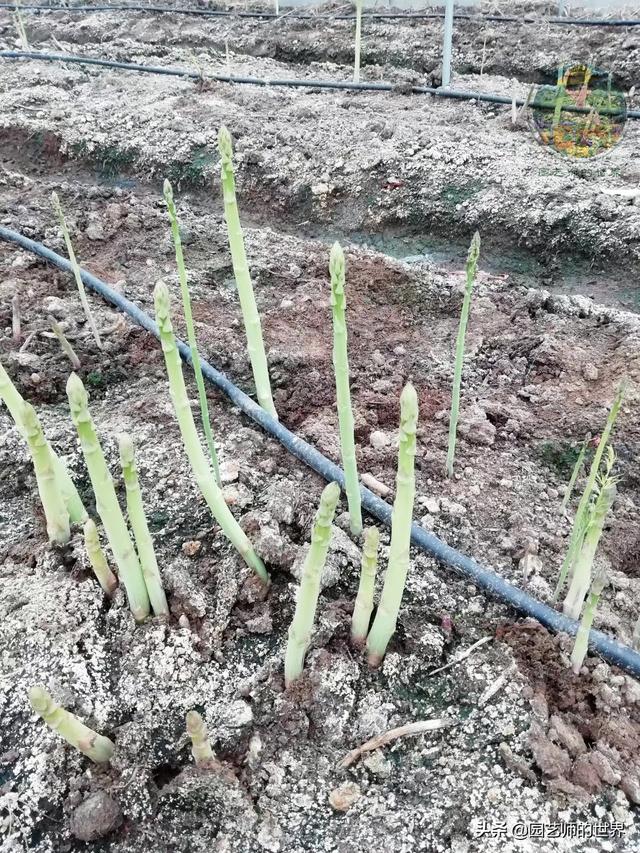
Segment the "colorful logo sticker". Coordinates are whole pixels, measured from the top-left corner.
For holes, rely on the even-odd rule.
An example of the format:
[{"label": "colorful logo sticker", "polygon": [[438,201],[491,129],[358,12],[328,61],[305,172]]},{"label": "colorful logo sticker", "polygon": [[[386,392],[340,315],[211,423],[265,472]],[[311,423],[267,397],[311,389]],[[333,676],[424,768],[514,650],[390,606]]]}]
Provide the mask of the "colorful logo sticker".
[{"label": "colorful logo sticker", "polygon": [[558,68],[557,86],[543,86],[539,88],[530,104],[531,123],[535,136],[541,144],[567,156],[579,158],[590,158],[610,150],[621,140],[627,116],[627,107],[625,94],[613,88],[611,73],[600,71],[581,62]]}]

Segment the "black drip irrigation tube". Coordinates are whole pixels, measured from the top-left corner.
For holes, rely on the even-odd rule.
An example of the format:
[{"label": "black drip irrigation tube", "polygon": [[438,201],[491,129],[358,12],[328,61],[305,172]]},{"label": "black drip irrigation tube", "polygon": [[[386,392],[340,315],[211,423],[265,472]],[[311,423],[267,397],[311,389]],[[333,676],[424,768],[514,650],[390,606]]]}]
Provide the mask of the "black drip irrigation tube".
[{"label": "black drip irrigation tube", "polygon": [[[38,60],[50,62],[63,62],[88,65],[197,80],[203,79],[226,83],[255,85],[265,87],[286,87],[357,91],[397,92],[416,94],[428,94],[442,98],[458,100],[472,100],[497,104],[523,106],[526,102],[521,98],[513,99],[505,96],[469,91],[421,86],[412,86],[405,89],[403,85],[384,82],[362,82],[309,79],[273,79],[212,73],[203,74],[194,70],[157,66],[153,66],[89,57],[18,50],[1,50],[0,58]],[[619,110],[611,110],[614,114],[631,119],[640,119],[640,110],[627,110],[623,116]],[[568,105],[563,107],[563,111],[590,113],[591,108]],[[606,114],[608,110],[600,109],[599,114]]]},{"label": "black drip irrigation tube", "polygon": [[[229,17],[245,18],[269,21],[274,21],[284,18],[299,20],[355,20],[355,14],[312,14],[287,12],[277,15],[273,12],[222,10],[209,10],[184,7],[148,6],[136,4],[80,5],[57,5],[0,3],[0,8],[12,10],[18,9],[36,11],[95,12],[149,12],[163,14],[185,15],[220,18]],[[561,25],[566,26],[604,26],[621,27],[640,26],[640,19],[573,19],[566,17],[552,17],[514,16],[494,14],[482,15],[471,15],[463,13],[454,13],[454,19],[481,23],[485,21],[494,22]],[[391,12],[363,12],[363,20],[398,20],[402,21],[444,19],[444,12],[417,12],[413,13]]]},{"label": "black drip irrigation tube", "polygon": [[[509,605],[522,614],[532,617],[550,630],[576,635],[578,623],[536,599],[470,558],[454,549],[414,522],[411,531],[411,540],[414,545],[446,566],[451,567],[490,596]],[[222,373],[202,358],[201,365],[203,374],[209,382],[221,391],[240,409],[295,456],[326,480],[338,482],[344,491],[344,475],[342,470],[313,447],[272,417],[236,386]],[[80,270],[84,284],[127,315],[137,324],[159,339],[156,322],[136,305],[89,272]],[[640,677],[640,654],[632,649],[617,642],[600,631],[591,630],[588,647],[609,662],[619,666],[636,677]],[[72,263],[44,245],[8,228],[0,226],[0,238],[19,246],[69,273],[73,272]],[[386,526],[390,526],[392,511],[391,506],[364,487],[361,487],[362,507]],[[191,349],[182,341],[176,341],[183,360],[191,362]]]}]

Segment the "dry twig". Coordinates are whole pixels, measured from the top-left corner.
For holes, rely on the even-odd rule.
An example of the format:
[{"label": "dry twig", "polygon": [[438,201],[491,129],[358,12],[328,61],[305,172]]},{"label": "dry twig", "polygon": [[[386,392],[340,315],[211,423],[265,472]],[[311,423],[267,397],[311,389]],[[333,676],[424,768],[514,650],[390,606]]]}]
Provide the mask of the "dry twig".
[{"label": "dry twig", "polygon": [[387,731],[367,741],[347,754],[338,765],[338,769],[345,769],[358,760],[363,753],[375,750],[405,736],[416,735],[456,725],[457,721],[448,717],[414,722]]}]

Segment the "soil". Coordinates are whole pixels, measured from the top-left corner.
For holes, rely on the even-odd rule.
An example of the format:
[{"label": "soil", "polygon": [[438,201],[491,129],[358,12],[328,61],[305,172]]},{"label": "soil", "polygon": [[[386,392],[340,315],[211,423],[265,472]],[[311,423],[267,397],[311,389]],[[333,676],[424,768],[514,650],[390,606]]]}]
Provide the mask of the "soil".
[{"label": "soil", "polygon": [[[67,548],[49,547],[28,453],[4,408],[0,412],[0,650],[0,838],[6,851],[361,851],[631,851],[637,849],[640,790],[640,686],[638,681],[591,655],[577,677],[567,665],[572,642],[510,612],[422,552],[414,552],[396,635],[381,668],[372,672],[347,640],[361,557],[343,505],[337,515],[305,678],[292,690],[283,689],[282,660],[299,574],[323,482],[212,389],[209,401],[228,503],[267,564],[273,584],[261,591],[210,515],[192,480],[169,399],[162,355],[155,339],[94,297],[89,298],[105,343],[100,353],[88,331],[72,278],[4,242],[0,247],[0,357],[24,397],[36,405],[52,445],[65,459],[92,516],[96,510],[63,390],[70,369],[47,319],[57,317],[76,351],[105,453],[119,488],[116,434],[126,429],[136,436],[143,496],[171,609],[170,617],[134,626],[122,591],[106,602],[87,565],[78,531]],[[561,159],[538,147],[527,128],[511,129],[503,108],[401,95],[244,87],[41,63],[4,63],[0,91],[0,222],[65,253],[49,198],[58,191],[80,262],[149,312],[156,280],[169,284],[180,334],[179,289],[160,181],[167,174],[174,183],[200,350],[249,394],[254,392],[222,217],[215,137],[223,120],[237,139],[239,201],[280,420],[337,462],[339,457],[327,274],[329,240],[346,244],[349,349],[359,468],[394,491],[399,392],[410,377],[420,394],[415,517],[448,543],[549,603],[567,545],[576,500],[565,513],[560,504],[582,439],[601,431],[618,382],[626,375],[630,385],[613,437],[619,493],[597,556],[610,576],[594,624],[627,644],[640,611],[639,344],[636,279],[640,264],[640,207],[628,193],[639,181],[637,121],[610,154],[586,163]],[[57,13],[26,19],[33,47],[219,72],[229,43],[234,73],[274,77],[349,77],[349,22],[171,19],[167,16]],[[624,88],[638,78],[640,43],[634,29],[555,30],[541,25],[492,24],[482,77],[478,69],[485,31],[468,21],[456,28],[456,87],[525,95],[529,83],[549,80],[562,51],[612,68]],[[422,82],[436,64],[441,21],[416,24],[366,23],[362,78]],[[443,478],[455,341],[462,299],[464,247],[477,226],[484,244],[468,329],[456,477]],[[116,742],[110,768],[98,768],[65,744],[30,712],[25,692],[43,681],[58,701]],[[340,760],[363,741],[404,723],[446,716],[452,727],[398,740],[341,771]],[[204,715],[222,770],[195,769],[185,735],[184,714],[194,707]],[[519,826],[556,823],[584,828],[579,838],[518,838]],[[1,12],[0,42],[15,47],[11,18]],[[431,673],[486,636],[470,656],[440,673]],[[20,337],[12,338],[12,297],[19,294]],[[382,570],[390,540],[382,530]]]}]

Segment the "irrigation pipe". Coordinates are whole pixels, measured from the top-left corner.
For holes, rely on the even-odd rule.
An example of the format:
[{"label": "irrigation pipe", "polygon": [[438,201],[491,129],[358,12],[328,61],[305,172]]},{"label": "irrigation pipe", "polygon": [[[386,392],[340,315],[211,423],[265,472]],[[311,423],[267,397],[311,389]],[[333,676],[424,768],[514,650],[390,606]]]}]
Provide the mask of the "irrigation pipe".
[{"label": "irrigation pipe", "polygon": [[[287,87],[338,90],[392,92],[405,91],[402,85],[383,82],[362,82],[309,79],[274,79],[211,73],[203,74],[196,70],[157,66],[150,66],[134,63],[64,54],[56,54],[17,50],[1,50],[0,58],[11,59],[24,59],[81,64],[197,80],[203,79],[226,83],[255,85],[265,87]],[[473,100],[511,106],[513,102],[510,97],[478,92],[420,86],[412,86],[407,90],[414,94],[428,94],[438,97],[459,100]],[[562,110],[583,113],[591,113],[591,108],[566,105]],[[640,119],[640,110],[626,110],[626,118]],[[609,113],[620,115],[620,110],[602,108],[597,111],[602,115]],[[522,99],[515,99],[515,106],[523,106],[526,102]]]},{"label": "irrigation pipe", "polygon": [[[16,9],[40,12],[53,11],[76,12],[150,12],[162,14],[186,15],[219,18],[232,17],[262,20],[266,22],[283,17],[272,12],[198,9],[185,7],[149,6],[136,4],[82,5],[72,6],[58,5],[0,3],[0,9],[16,10]],[[471,21],[475,23],[490,22],[547,24],[569,26],[604,26],[621,27],[640,26],[640,19],[573,19],[559,16],[554,17],[513,16],[495,14],[481,15],[472,15],[461,13],[454,13],[454,19]],[[437,12],[396,13],[390,12],[371,12],[363,14],[363,20],[397,20],[404,21],[442,19],[445,14]],[[330,15],[298,13],[290,16],[295,20],[355,20],[355,14]]]},{"label": "irrigation pipe", "polygon": [[[489,595],[508,604],[521,613],[534,618],[551,630],[576,635],[578,623],[537,600],[472,559],[457,551],[417,524],[412,523],[411,542],[443,564],[454,569]],[[313,447],[273,418],[218,370],[201,358],[202,374],[240,409],[295,456],[328,481],[337,481],[344,490],[344,475],[342,470]],[[158,330],[154,320],[136,305],[89,272],[80,270],[84,284],[127,315],[136,323],[158,338]],[[640,677],[640,653],[615,641],[600,631],[591,630],[589,647],[608,661],[621,667],[636,677]],[[46,260],[66,272],[74,272],[70,262],[44,245],[8,228],[0,226],[0,238],[16,245]],[[372,515],[387,526],[391,524],[392,506],[361,486],[362,505]],[[183,359],[190,364],[191,354],[189,347],[181,340],[176,343]]]}]

